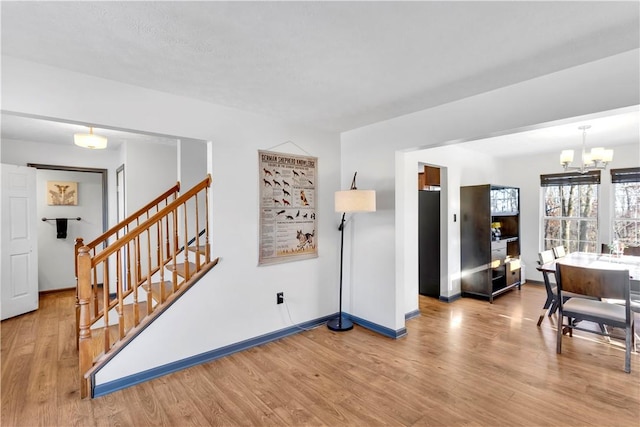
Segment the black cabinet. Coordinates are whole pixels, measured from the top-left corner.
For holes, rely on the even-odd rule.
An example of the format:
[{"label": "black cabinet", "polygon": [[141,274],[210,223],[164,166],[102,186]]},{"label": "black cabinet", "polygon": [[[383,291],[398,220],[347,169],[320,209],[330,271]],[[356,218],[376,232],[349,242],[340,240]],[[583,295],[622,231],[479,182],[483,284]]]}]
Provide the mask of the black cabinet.
[{"label": "black cabinet", "polygon": [[419,191],[419,225],[418,229],[419,233],[419,248],[418,252],[419,260],[419,293],[423,295],[439,298],[440,294],[440,250],[440,191]]},{"label": "black cabinet", "polygon": [[462,186],[460,190],[461,274],[461,288],[463,296],[478,296],[488,298],[491,303],[494,297],[521,284],[520,271],[519,188],[491,185]]}]

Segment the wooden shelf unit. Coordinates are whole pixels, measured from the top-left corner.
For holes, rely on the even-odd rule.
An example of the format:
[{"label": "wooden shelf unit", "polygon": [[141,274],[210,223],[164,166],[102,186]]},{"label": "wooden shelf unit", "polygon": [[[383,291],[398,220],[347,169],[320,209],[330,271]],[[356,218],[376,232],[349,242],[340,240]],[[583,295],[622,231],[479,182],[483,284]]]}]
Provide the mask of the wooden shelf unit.
[{"label": "wooden shelf unit", "polygon": [[[494,297],[521,285],[521,279],[519,209],[519,189],[515,187],[488,185],[462,186],[460,192],[461,272],[462,270],[461,286],[462,296],[476,296],[486,298],[492,303]],[[500,236],[493,236],[492,225],[499,225],[495,223],[499,223]]]}]

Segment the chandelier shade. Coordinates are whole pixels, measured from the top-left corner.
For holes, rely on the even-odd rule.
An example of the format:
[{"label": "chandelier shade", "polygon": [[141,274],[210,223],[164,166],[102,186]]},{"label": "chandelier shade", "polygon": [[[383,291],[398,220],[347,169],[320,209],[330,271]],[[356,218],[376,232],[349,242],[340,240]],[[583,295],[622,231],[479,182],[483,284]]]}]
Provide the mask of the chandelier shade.
[{"label": "chandelier shade", "polygon": [[582,151],[580,159],[580,166],[570,166],[574,159],[574,150],[563,150],[560,155],[560,162],[565,171],[576,171],[580,173],[585,173],[594,170],[599,170],[606,169],[607,165],[613,160],[613,150],[600,147],[593,147],[590,152],[586,152],[586,131],[592,126],[586,125],[578,128],[583,131],[582,136]]},{"label": "chandelier shade", "polygon": [[93,133],[93,129],[91,126],[89,129],[89,133],[78,133],[74,134],[74,141],[75,145],[85,148],[92,149],[105,149],[107,146],[107,138]]}]

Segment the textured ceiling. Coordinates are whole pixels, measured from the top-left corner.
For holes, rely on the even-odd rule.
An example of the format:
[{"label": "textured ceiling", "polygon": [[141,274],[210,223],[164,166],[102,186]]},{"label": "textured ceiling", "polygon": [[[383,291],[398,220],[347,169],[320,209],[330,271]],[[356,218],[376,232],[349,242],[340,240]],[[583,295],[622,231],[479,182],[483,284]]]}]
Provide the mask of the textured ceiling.
[{"label": "textured ceiling", "polygon": [[413,112],[639,47],[639,2],[535,2],[154,2],[2,2],[2,54],[153,89],[251,111],[333,131],[343,131]]}]

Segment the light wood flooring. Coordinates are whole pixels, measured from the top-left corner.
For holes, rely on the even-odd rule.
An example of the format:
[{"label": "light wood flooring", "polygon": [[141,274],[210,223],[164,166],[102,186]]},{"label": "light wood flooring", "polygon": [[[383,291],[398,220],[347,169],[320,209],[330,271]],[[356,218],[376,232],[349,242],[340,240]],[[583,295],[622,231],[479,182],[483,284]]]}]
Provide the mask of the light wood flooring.
[{"label": "light wood flooring", "polygon": [[540,327],[535,326],[544,298],[543,286],[529,284],[497,298],[492,305],[485,301],[465,298],[449,304],[420,296],[421,316],[407,321],[408,336],[395,341],[357,326],[347,333],[331,332],[324,326],[91,400],[78,399],[77,356],[73,339],[74,306],[73,291],[42,295],[38,311],[1,322],[1,426],[145,426],[149,425],[186,426],[190,425],[251,426],[374,426],[378,425],[409,426],[433,425],[450,426],[640,426],[640,356],[632,354],[632,374],[623,373],[624,349],[615,339],[610,345],[597,335],[576,333],[573,338],[564,337],[562,355],[555,354],[555,319],[546,319]]}]

